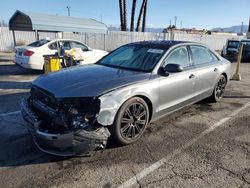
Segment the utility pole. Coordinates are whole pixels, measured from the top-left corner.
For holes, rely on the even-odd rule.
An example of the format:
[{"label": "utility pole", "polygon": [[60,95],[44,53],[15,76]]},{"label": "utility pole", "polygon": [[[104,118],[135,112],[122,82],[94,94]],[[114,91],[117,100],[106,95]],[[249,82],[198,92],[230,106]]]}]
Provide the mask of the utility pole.
[{"label": "utility pole", "polygon": [[241,23],[241,33],[243,36],[243,20]]},{"label": "utility pole", "polygon": [[100,17],[100,21],[103,22],[103,17],[101,13]]},{"label": "utility pole", "polygon": [[247,38],[250,39],[250,16],[249,18],[249,23],[248,27]]},{"label": "utility pole", "polygon": [[71,7],[69,6],[65,7],[68,9],[68,16],[70,16],[70,11]]},{"label": "utility pole", "polygon": [[182,29],[182,21],[180,21],[180,29]]},{"label": "utility pole", "polygon": [[177,28],[177,24],[176,26],[177,22],[177,16],[175,16],[175,28]]}]

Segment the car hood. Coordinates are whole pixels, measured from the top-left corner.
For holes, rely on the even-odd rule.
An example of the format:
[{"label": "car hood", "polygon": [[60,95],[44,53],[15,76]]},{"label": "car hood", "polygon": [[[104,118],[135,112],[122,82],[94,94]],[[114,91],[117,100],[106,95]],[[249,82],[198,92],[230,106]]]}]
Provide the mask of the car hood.
[{"label": "car hood", "polygon": [[77,97],[96,97],[115,89],[136,83],[148,80],[150,77],[151,73],[146,73],[114,68],[104,66],[95,64],[90,65],[78,66],[66,69],[53,73],[42,75],[32,82],[32,84],[49,92],[53,94],[56,98]]}]

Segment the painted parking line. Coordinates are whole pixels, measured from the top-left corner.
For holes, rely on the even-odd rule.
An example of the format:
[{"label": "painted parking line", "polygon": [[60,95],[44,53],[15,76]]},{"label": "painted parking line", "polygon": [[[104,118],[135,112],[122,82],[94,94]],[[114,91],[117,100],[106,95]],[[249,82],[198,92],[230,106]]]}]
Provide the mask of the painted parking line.
[{"label": "painted parking line", "polygon": [[125,188],[130,187],[136,184],[145,177],[159,168],[163,165],[167,163],[170,159],[180,154],[186,149],[208,134],[215,130],[216,128],[221,127],[227,122],[237,115],[238,114],[245,109],[250,106],[250,102],[248,102],[242,107],[236,110],[231,114],[229,116],[222,119],[213,125],[209,128],[204,131],[196,137],[192,139],[181,147],[175,150],[171,153],[165,157],[158,161],[154,163],[150,166],[144,169],[140,172],[120,185],[118,188]]},{"label": "painted parking line", "polygon": [[0,114],[0,117],[8,116],[13,115],[19,114],[21,111],[16,111],[12,112],[9,112]]}]

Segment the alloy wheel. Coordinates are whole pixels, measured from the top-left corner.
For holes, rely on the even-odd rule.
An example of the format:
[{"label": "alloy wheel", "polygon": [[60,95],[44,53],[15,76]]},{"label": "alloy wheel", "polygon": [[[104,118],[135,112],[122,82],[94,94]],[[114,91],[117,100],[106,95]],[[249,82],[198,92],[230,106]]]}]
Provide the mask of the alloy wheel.
[{"label": "alloy wheel", "polygon": [[135,102],[128,106],[127,108],[124,112],[120,122],[120,129],[122,137],[128,140],[132,140],[137,138],[138,137],[142,134],[147,123],[148,117],[147,118],[148,115],[146,110],[144,106],[140,103]]},{"label": "alloy wheel", "polygon": [[221,76],[219,80],[215,89],[215,96],[217,99],[221,99],[223,96],[225,90],[226,84],[226,80],[225,76]]}]

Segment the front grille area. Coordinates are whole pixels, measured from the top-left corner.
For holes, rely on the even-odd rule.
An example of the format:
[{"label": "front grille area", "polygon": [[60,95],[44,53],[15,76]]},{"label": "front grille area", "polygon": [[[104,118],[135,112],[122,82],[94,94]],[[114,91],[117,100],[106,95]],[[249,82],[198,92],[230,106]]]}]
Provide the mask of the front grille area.
[{"label": "front grille area", "polygon": [[41,101],[41,102],[50,107],[54,109],[56,108],[57,104],[56,100],[53,95],[36,87],[32,87],[30,92],[31,94],[31,98],[34,99]]},{"label": "front grille area", "polygon": [[67,121],[66,116],[63,109],[58,109],[58,104],[56,100],[53,96],[52,94],[48,93],[48,92],[36,87],[32,87],[31,90],[31,107],[34,113],[35,114],[42,120],[42,124],[39,126],[40,131],[45,131],[51,133],[59,133],[63,132],[67,130]]}]

